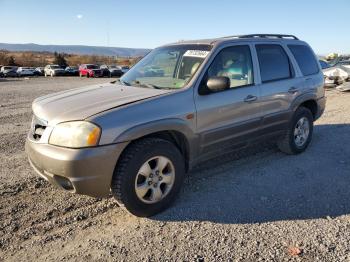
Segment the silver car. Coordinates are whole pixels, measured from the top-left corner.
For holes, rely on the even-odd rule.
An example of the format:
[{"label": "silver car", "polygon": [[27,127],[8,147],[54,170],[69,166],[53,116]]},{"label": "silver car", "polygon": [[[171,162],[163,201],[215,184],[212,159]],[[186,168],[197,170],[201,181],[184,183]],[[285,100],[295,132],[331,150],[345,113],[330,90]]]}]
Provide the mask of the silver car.
[{"label": "silver car", "polygon": [[3,73],[4,77],[15,77],[17,76],[17,72],[18,68],[17,66],[5,66],[1,67],[1,72]]},{"label": "silver car", "polygon": [[325,106],[325,96],[322,71],[314,53],[308,44],[291,35],[243,35],[215,39],[180,42],[156,48],[133,67],[119,80],[103,85],[90,86],[40,97],[33,102],[33,119],[26,143],[26,150],[31,164],[38,174],[60,188],[69,192],[98,197],[106,196],[112,193],[118,203],[136,216],[151,216],[167,208],[179,192],[186,173],[198,163],[260,140],[276,141],[280,149],[287,154],[299,154],[307,148],[312,138],[313,124],[323,113]]}]

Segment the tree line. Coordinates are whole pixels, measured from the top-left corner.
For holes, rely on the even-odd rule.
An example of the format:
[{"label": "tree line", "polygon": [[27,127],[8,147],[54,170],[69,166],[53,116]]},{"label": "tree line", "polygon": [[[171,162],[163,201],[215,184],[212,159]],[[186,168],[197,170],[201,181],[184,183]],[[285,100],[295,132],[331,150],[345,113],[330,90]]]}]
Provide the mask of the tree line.
[{"label": "tree line", "polygon": [[63,67],[68,65],[75,66],[82,64],[115,64],[126,65],[131,66],[141,59],[141,57],[125,57],[127,58],[119,57],[104,56],[92,55],[80,55],[60,53],[40,52],[12,52],[5,50],[0,50],[0,65],[19,66],[38,67],[42,67],[48,64],[57,64]]}]

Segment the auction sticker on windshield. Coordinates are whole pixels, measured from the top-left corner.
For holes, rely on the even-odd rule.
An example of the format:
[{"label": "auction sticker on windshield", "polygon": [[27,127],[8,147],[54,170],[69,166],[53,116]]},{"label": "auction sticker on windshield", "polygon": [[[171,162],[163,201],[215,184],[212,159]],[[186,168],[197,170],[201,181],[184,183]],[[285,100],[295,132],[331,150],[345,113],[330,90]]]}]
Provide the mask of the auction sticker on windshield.
[{"label": "auction sticker on windshield", "polygon": [[208,55],[209,51],[199,50],[187,50],[184,54],[184,56],[193,57],[197,57],[204,58]]}]

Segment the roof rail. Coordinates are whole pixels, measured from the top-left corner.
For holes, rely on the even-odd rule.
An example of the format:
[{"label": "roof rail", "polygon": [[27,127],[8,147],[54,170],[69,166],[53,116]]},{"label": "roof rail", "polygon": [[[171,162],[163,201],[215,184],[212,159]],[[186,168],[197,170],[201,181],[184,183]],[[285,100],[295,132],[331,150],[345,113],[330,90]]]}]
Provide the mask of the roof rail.
[{"label": "roof rail", "polygon": [[291,39],[291,38],[295,40],[299,40],[296,36],[292,35],[278,34],[248,34],[246,35],[237,35],[222,37],[223,38],[278,38],[283,39],[283,38],[287,39]]}]

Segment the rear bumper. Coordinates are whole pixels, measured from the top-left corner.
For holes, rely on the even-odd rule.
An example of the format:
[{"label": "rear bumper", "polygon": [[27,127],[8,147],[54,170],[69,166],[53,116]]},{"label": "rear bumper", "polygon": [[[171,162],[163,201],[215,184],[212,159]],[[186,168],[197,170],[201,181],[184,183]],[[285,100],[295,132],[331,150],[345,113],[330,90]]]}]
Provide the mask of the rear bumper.
[{"label": "rear bumper", "polygon": [[321,97],[323,98],[319,98],[317,101],[317,116],[316,114],[315,120],[316,120],[321,117],[321,116],[324,112],[326,104],[326,97]]},{"label": "rear bumper", "polygon": [[77,149],[72,149],[59,147],[46,144],[41,144],[31,141],[28,137],[25,148],[31,165],[38,174],[54,185],[69,192],[97,197],[107,196],[110,192],[110,185],[115,166],[120,155],[127,143],[123,143],[97,147],[93,148]]}]

